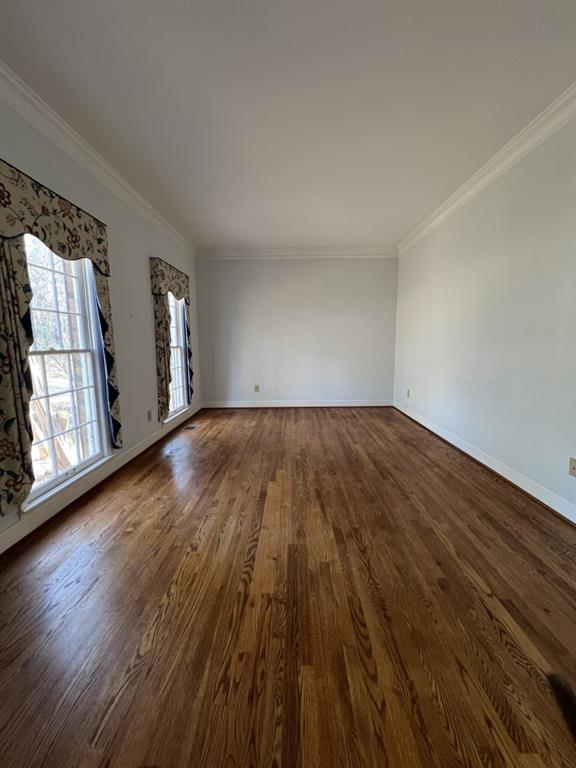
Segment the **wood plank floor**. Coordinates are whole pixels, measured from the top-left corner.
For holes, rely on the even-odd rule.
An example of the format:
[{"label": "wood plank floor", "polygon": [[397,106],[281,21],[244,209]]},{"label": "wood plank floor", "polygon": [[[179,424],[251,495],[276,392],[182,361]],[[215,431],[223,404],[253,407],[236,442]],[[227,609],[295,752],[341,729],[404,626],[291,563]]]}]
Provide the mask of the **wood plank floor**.
[{"label": "wood plank floor", "polygon": [[391,408],[309,409],[206,410],[194,418],[195,431],[177,430],[0,559],[0,765],[4,768],[239,768],[243,767],[322,768],[450,768],[454,766],[575,767],[576,747],[551,691],[551,673],[576,688],[576,529]]}]

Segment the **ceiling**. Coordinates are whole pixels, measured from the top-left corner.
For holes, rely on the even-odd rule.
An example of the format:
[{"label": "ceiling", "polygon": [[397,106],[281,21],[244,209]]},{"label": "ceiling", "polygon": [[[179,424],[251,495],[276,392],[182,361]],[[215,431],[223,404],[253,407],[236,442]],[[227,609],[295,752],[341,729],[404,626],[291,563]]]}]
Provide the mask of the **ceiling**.
[{"label": "ceiling", "polygon": [[196,245],[233,248],[381,246],[398,243],[403,237],[576,79],[576,3],[571,0],[197,0],[0,0],[0,57]]}]

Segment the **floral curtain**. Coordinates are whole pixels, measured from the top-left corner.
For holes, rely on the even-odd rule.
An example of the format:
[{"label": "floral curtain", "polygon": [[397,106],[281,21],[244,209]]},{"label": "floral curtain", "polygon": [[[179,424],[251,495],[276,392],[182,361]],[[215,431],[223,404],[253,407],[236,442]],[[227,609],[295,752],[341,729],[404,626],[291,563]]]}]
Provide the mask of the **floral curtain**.
[{"label": "floral curtain", "polygon": [[32,430],[29,412],[29,401],[32,394],[32,384],[27,352],[33,341],[30,310],[32,293],[28,278],[23,238],[5,239],[0,238],[0,515],[4,515],[14,509],[18,510],[29,494],[34,480],[31,455]]},{"label": "floral curtain", "polygon": [[193,392],[192,382],[193,374],[188,310],[190,303],[189,276],[157,257],[150,257],[151,282],[154,307],[156,359],[157,365],[158,415],[159,421],[163,421],[169,416],[169,387],[171,379],[170,368],[170,317],[168,299],[168,292],[172,293],[177,300],[185,299],[184,323],[187,345],[187,401],[191,404]]},{"label": "floral curtain", "polygon": [[[89,258],[93,266],[106,368],[108,406],[113,447],[122,446],[120,413],[109,290],[110,269],[109,265],[106,225],[4,161],[0,160],[0,244],[2,259],[0,277],[2,281],[1,302],[2,336],[0,350],[0,364],[3,378],[0,383],[0,438],[3,442],[1,452],[0,497],[5,500],[3,512],[18,506],[26,496],[31,482],[29,412],[29,375],[27,353],[32,340],[29,305],[32,297],[28,277],[23,235],[28,234],[35,236],[60,257],[70,260]],[[6,472],[16,472],[24,477],[26,492],[14,493],[14,477]]]}]

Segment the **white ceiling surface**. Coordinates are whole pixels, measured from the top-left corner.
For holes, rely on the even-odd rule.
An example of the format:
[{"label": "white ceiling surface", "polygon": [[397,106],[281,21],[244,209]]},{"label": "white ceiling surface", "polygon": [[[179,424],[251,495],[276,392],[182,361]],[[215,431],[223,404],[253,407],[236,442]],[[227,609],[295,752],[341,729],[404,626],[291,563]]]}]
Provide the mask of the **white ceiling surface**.
[{"label": "white ceiling surface", "polygon": [[222,0],[0,0],[0,57],[196,245],[249,248],[378,246],[398,243],[404,236],[575,80],[576,2],[570,0]]}]

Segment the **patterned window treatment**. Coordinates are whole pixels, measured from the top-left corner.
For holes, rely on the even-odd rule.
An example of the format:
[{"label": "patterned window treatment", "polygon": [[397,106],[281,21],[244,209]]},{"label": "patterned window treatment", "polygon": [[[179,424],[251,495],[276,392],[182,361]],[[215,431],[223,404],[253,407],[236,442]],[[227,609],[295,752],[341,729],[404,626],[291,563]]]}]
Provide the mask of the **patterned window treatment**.
[{"label": "patterned window treatment", "polygon": [[4,515],[14,509],[18,511],[30,492],[34,479],[31,455],[32,431],[29,410],[29,401],[32,394],[32,384],[27,352],[33,341],[30,308],[32,293],[28,278],[23,238],[6,239],[0,238],[0,515]]},{"label": "patterned window treatment", "polygon": [[170,315],[167,295],[170,291],[177,300],[184,299],[186,308],[184,316],[187,347],[187,401],[191,404],[193,392],[192,381],[193,377],[192,364],[192,357],[188,311],[190,303],[189,276],[157,257],[150,257],[151,282],[154,306],[156,359],[157,363],[158,409],[158,419],[163,422],[169,415],[169,387],[171,379],[170,368]]},{"label": "patterned window treatment", "polygon": [[93,266],[106,368],[108,406],[113,447],[118,448],[122,445],[120,416],[109,289],[110,271],[107,252],[107,232],[104,224],[4,161],[0,159],[0,515],[19,509],[29,492],[34,479],[30,454],[32,435],[29,414],[31,383],[28,361],[28,350],[33,341],[30,313],[31,293],[23,235],[28,234],[35,236],[60,257],[70,260],[89,258]]}]

